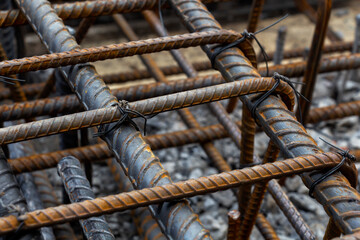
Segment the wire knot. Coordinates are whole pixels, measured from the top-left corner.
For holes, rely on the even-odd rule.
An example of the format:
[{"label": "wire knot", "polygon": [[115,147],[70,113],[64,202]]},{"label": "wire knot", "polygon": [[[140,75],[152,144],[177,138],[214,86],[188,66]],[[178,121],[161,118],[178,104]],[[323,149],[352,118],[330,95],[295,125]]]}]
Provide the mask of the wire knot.
[{"label": "wire knot", "polygon": [[269,58],[264,48],[260,42],[257,38],[256,35],[274,26],[288,17],[288,14],[287,14],[281,18],[275,22],[259,30],[254,33],[249,32],[245,29],[241,35],[242,37],[235,41],[229,44],[217,46],[214,48],[212,53],[210,57],[210,61],[213,69],[214,68],[215,70],[215,61],[217,56],[224,51],[230,48],[238,46],[239,44],[248,39],[254,39],[259,47],[263,56],[264,57],[267,71],[266,76],[269,76],[268,61]]},{"label": "wire knot", "polygon": [[[272,78],[276,81],[272,88],[259,97],[254,103],[251,108],[250,111],[253,118],[256,119],[256,111],[259,105],[268,97],[275,92],[275,91],[280,84],[280,81],[286,82],[293,90],[295,94],[297,104],[299,105],[299,98],[301,97],[307,101],[309,101],[306,97],[296,90],[296,88],[294,84],[305,84],[301,82],[295,82],[291,81],[288,77],[278,74],[280,73],[275,72]],[[300,121],[302,124],[302,117],[301,112],[299,116],[300,117]]]},{"label": "wire knot", "polygon": [[345,164],[346,160],[350,160],[352,162],[356,162],[356,158],[354,155],[350,154],[349,150],[346,151],[338,147],[319,137],[320,139],[321,140],[332,147],[338,150],[337,153],[341,155],[342,156],[342,160],[334,167],[328,171],[327,172],[312,183],[309,189],[309,196],[313,198],[314,198],[313,193],[315,189],[316,186],[322,182],[328,177],[335,173],[336,172]]},{"label": "wire knot", "polygon": [[121,116],[119,120],[109,128],[109,124],[104,127],[104,125],[101,125],[98,129],[98,133],[93,134],[94,137],[102,137],[109,133],[110,132],[118,128],[124,123],[126,122],[133,126],[137,131],[141,131],[140,130],[138,126],[134,120],[132,119],[132,115],[143,118],[144,120],[144,135],[146,135],[147,118],[141,113],[135,110],[130,109],[129,104],[127,101],[123,100],[120,101],[115,103],[110,106],[113,107],[117,107],[117,110],[120,112]]}]

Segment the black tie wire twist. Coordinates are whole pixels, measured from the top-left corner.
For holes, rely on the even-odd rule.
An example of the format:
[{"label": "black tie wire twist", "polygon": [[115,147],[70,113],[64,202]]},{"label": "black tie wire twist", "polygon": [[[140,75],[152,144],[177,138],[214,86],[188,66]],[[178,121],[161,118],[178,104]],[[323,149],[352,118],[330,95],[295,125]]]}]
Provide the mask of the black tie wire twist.
[{"label": "black tie wire twist", "polygon": [[322,141],[334,148],[338,150],[337,153],[339,153],[342,157],[342,159],[340,163],[339,163],[334,167],[327,171],[327,172],[312,183],[309,189],[309,196],[313,198],[315,198],[314,197],[313,193],[316,186],[322,182],[328,177],[335,173],[336,172],[344,165],[347,160],[349,160],[352,162],[356,162],[356,158],[354,155],[350,154],[349,150],[346,151],[334,145],[320,137],[319,137]]},{"label": "black tie wire twist", "polygon": [[266,76],[269,76],[268,61],[269,58],[264,48],[260,42],[257,38],[256,35],[264,31],[265,31],[279,23],[288,17],[288,13],[281,18],[275,22],[259,30],[254,33],[249,33],[246,28],[241,35],[243,36],[239,39],[229,44],[217,46],[215,47],[211,56],[210,55],[210,60],[212,68],[215,69],[215,63],[216,57],[224,51],[231,48],[238,46],[241,43],[248,39],[254,39],[259,47],[265,61],[266,67]]},{"label": "black tie wire twist", "polygon": [[144,136],[146,135],[147,117],[146,117],[141,113],[135,110],[130,109],[128,102],[124,100],[122,100],[118,102],[111,105],[110,107],[117,107],[122,116],[117,122],[110,127],[110,123],[104,127],[104,125],[101,125],[98,130],[98,133],[93,134],[94,137],[101,137],[118,128],[125,122],[127,122],[133,126],[137,131],[141,131],[140,130],[138,126],[134,120],[132,119],[130,115],[134,115],[143,118],[144,122]]},{"label": "black tie wire twist", "polygon": [[[276,81],[272,88],[268,91],[261,95],[253,104],[250,110],[253,118],[256,119],[256,111],[259,105],[272,94],[273,94],[279,85],[281,80],[287,83],[294,91],[296,99],[297,104],[299,107],[299,99],[300,97],[306,100],[307,101],[309,101],[306,97],[296,90],[296,88],[294,84],[303,84],[305,83],[297,82],[292,82],[288,77],[278,74],[280,73],[275,72],[272,78]],[[300,119],[299,118],[300,123],[303,123],[302,115],[300,113],[299,117]]]}]

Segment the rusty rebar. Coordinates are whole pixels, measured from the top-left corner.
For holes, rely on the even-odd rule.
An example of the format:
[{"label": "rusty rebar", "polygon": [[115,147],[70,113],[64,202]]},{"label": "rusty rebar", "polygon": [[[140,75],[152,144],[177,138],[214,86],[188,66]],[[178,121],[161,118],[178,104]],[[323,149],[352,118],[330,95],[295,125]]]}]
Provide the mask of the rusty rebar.
[{"label": "rusty rebar", "polygon": [[167,50],[192,47],[208,44],[221,43],[219,44],[231,43],[242,37],[242,35],[230,30],[224,30],[220,31],[213,31],[197,33],[190,33],[178,35],[129,42],[98,47],[78,49],[63,52],[12,60],[2,61],[0,65],[0,75],[8,75],[59,67],[99,61],[110,59],[127,57],[136,55],[140,55],[148,53],[153,53]]},{"label": "rusty rebar", "polygon": [[[256,183],[252,192],[250,191],[251,196],[248,199],[245,210],[243,219],[241,222],[240,231],[239,236],[240,234],[240,239],[249,239],[252,230],[255,224],[258,213],[260,209],[261,204],[266,192],[268,186],[268,182]],[[264,157],[263,163],[274,162],[277,158],[279,153],[279,149],[270,141]]]},{"label": "rusty rebar", "polygon": [[329,240],[341,236],[341,232],[337,226],[333,219],[329,219],[326,229],[323,239],[324,240]]},{"label": "rusty rebar", "polygon": [[227,240],[239,240],[241,239],[239,235],[240,227],[240,212],[237,210],[230,210],[232,211],[228,212],[228,227]]},{"label": "rusty rebar", "polygon": [[[12,100],[13,100],[16,102],[23,102],[27,100],[27,99],[23,90],[19,82],[17,81],[13,81],[11,85],[10,83],[8,87],[9,87]],[[4,61],[8,60],[8,57],[5,50],[2,45],[1,43],[0,45],[0,61]],[[17,79],[17,76],[13,74],[9,77],[16,79]]]},{"label": "rusty rebar", "polygon": [[[151,188],[147,188],[117,195],[112,195],[105,197],[78,203],[74,203],[27,213],[21,216],[24,221],[23,230],[36,228],[74,220],[86,218],[134,208],[147,206],[166,201],[171,201],[202,194],[225,190],[245,184],[253,183],[311,171],[335,166],[341,161],[342,156],[336,153],[329,152],[295,158],[286,160],[279,162],[265,164],[239,170],[232,171],[195,179],[191,179],[183,182],[168,184]],[[19,220],[14,216],[0,218],[0,235],[15,231],[20,224]]]},{"label": "rusty rebar", "polygon": [[[75,97],[71,96],[72,97],[58,98],[53,98],[36,101],[28,101],[30,102],[11,105],[6,105],[0,106],[1,113],[0,117],[2,121],[16,120],[19,119],[51,114],[64,111],[69,113],[81,108],[78,103]],[[161,90],[166,84],[159,84],[159,89],[153,87],[156,85],[149,85],[138,87],[132,87],[123,89],[129,93],[122,94],[122,90],[113,90],[112,92],[120,99],[125,99],[129,101],[132,101],[144,98],[157,96],[178,91],[186,90],[193,87],[186,88],[186,87],[175,90],[167,90],[163,91]],[[324,60],[323,63],[326,63],[323,70],[337,71],[342,69],[341,67],[349,68],[354,67],[360,67],[360,54],[359,54],[348,57],[337,57]],[[301,62],[298,64],[289,64],[294,67],[287,68],[287,65],[278,65],[273,68],[269,67],[271,71],[278,71],[282,74],[293,77],[301,76],[301,74],[305,68],[305,62]],[[195,81],[199,83],[204,79],[204,85],[199,84],[198,86],[209,86],[205,84],[208,79],[213,79],[214,82],[220,81],[221,77],[220,75],[210,75],[205,77],[199,77]],[[39,86],[39,84],[35,84],[28,88],[24,88],[26,94],[31,96]],[[154,94],[147,95],[148,90],[155,91]],[[190,84],[191,80],[184,80],[184,83]],[[170,85],[174,87],[176,86],[176,82],[170,83]],[[5,89],[4,94],[11,94]],[[319,72],[323,72],[321,68]],[[141,94],[144,90],[145,94]],[[158,93],[155,89],[159,90]]]},{"label": "rusty rebar", "polygon": [[271,226],[263,214],[259,213],[256,219],[256,225],[258,229],[264,238],[266,240],[279,240],[279,238],[272,227]]},{"label": "rusty rebar", "polygon": [[[56,13],[62,20],[95,17],[101,16],[112,15],[117,13],[121,13],[138,12],[145,10],[156,9],[158,5],[158,0],[150,0],[142,1],[138,0],[134,1],[124,0],[109,0],[105,1],[101,0],[94,0],[92,1],[81,1],[70,3],[56,4],[52,5]],[[9,11],[0,11],[0,27],[5,27],[26,24],[26,17],[17,9]],[[204,3],[221,2],[221,0],[203,0]]]},{"label": "rusty rebar", "polygon": [[[248,19],[247,30],[248,32],[252,33],[256,32],[256,31],[263,7],[265,0],[253,0],[250,12]],[[228,104],[226,108],[227,112],[232,113],[235,109],[237,105],[238,99],[234,98],[235,99],[230,99]],[[250,42],[252,42],[252,39],[249,39]]]},{"label": "rusty rebar", "polygon": [[[355,69],[360,68],[360,53],[354,54],[328,57],[322,59],[318,73],[323,73],[334,72],[344,70]],[[303,76],[305,71],[306,65],[306,61],[300,61],[298,62],[272,66],[269,67],[269,74],[270,76],[277,72],[282,75],[289,77],[299,77]],[[151,74],[146,70],[138,70],[130,72],[115,74],[108,75],[104,77],[104,81],[109,82],[116,83],[116,82],[120,83],[125,81],[129,81],[142,79],[151,77]],[[183,73],[180,67],[174,66],[161,67],[161,71],[166,75],[171,75]],[[203,62],[197,62],[193,64],[197,71],[202,71],[211,69],[211,64],[207,61]],[[258,70],[263,77],[266,73],[266,68],[263,67]],[[303,51],[301,55],[303,57]]]},{"label": "rusty rebar", "polygon": [[[239,138],[240,144],[239,149],[241,150],[240,155],[240,166],[253,163],[254,149],[255,134],[256,124],[247,106],[243,106],[241,128],[241,138]],[[237,195],[238,197],[239,208],[241,215],[241,222],[245,215],[248,204],[251,197],[251,187],[247,186],[240,187]]]},{"label": "rusty rebar", "polygon": [[[129,109],[136,111],[144,115],[148,115],[196,105],[240,96],[244,94],[249,94],[261,91],[266,91],[272,88],[275,80],[271,78],[260,78],[256,79],[251,79],[240,82],[235,82],[222,84],[217,87],[210,87],[193,90],[188,91],[135,102],[129,104]],[[106,124],[118,121],[122,116],[117,107],[109,107],[78,113],[63,116],[21,124],[0,129],[0,145],[17,142],[40,137],[52,135],[64,132]],[[285,101],[289,102],[289,108],[292,109],[294,102],[294,96],[293,89],[285,82],[281,82],[276,90],[276,92],[284,96]]]},{"label": "rusty rebar", "polygon": [[324,43],[326,34],[331,12],[332,0],[319,0],[317,19],[309,54],[306,68],[303,81],[306,84],[302,86],[301,93],[306,99],[305,101],[302,97],[299,101],[299,105],[297,111],[297,116],[299,120],[301,115],[305,122],[309,111],[313,93],[315,87],[316,79],[319,67],[320,66],[321,50]]},{"label": "rusty rebar", "polygon": [[[95,199],[95,195],[92,190],[90,184],[85,175],[85,172],[81,168],[80,162],[72,156],[69,156],[64,158],[59,162],[58,167],[58,173],[61,178],[66,191],[71,201],[77,203]],[[105,220],[104,216],[99,216],[95,217],[92,217],[85,220],[80,220],[84,234],[86,239],[103,240],[115,240],[114,236],[111,232],[110,228],[108,224]]]},{"label": "rusty rebar", "polygon": [[[323,59],[321,62],[320,73],[331,72],[356,68],[360,67],[359,55],[337,56]],[[136,70],[136,71],[112,74],[105,75],[103,76],[104,82],[111,84],[114,83],[122,83],[134,80],[138,80],[147,78],[151,78],[151,74],[146,70]],[[300,62],[298,63],[279,65],[270,67],[271,72],[279,71],[282,74],[292,77],[298,77],[303,75],[305,67],[305,62]],[[338,51],[350,51],[353,44],[352,42],[340,42],[324,47],[324,54]],[[36,83],[34,84],[27,84],[21,87],[27,97],[31,97],[39,93],[40,89],[43,87],[44,83]],[[183,73],[180,67],[173,66],[167,66],[159,68],[166,76]],[[304,49],[296,49],[294,50],[284,52],[284,58],[302,57]],[[211,69],[211,64],[208,62],[194,62],[192,64],[197,71],[202,71]],[[11,98],[10,92],[8,88],[0,88],[0,100]],[[260,68],[262,74],[266,73],[266,69]],[[272,59],[272,54],[269,52],[269,59]]]}]

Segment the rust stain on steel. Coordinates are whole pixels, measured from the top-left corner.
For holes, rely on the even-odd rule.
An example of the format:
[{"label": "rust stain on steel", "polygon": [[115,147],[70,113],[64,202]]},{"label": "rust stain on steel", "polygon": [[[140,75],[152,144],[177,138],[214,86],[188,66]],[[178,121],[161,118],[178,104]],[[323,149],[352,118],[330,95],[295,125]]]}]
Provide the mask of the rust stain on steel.
[{"label": "rust stain on steel", "polygon": [[[314,155],[309,155],[273,163],[269,163],[239,170],[232,171],[195,179],[191,179],[186,181],[148,188],[143,189],[116,195],[112,195],[105,197],[78,203],[68,204],[27,213],[22,216],[24,224],[22,230],[31,229],[71,221],[77,219],[81,219],[145,206],[166,201],[172,201],[183,198],[225,190],[247,184],[288,176],[335,166],[341,161],[342,156],[336,153],[321,153]],[[20,224],[18,218],[14,216],[0,218],[0,236],[12,232],[16,230]]]}]

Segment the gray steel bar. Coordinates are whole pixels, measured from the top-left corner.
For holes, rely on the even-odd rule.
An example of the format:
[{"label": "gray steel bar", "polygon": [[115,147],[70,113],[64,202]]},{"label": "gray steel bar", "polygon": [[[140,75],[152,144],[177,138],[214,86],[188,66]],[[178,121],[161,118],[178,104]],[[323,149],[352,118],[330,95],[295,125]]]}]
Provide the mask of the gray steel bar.
[{"label": "gray steel bar", "polygon": [[[95,196],[91,188],[90,184],[85,175],[85,172],[81,168],[80,162],[75,157],[70,156],[62,159],[59,163],[57,168],[59,174],[61,178],[66,191],[72,203],[77,202],[81,202],[87,200],[93,200]],[[108,224],[103,216],[99,216],[97,217],[92,217],[84,220],[80,220],[83,230],[86,239],[93,240],[115,240],[114,236],[111,232],[110,228]]]},{"label": "gray steel bar", "polygon": [[277,65],[281,64],[282,61],[284,56],[283,57],[285,41],[287,30],[286,26],[281,26],[278,30],[278,34],[276,42],[276,49],[274,55],[274,59],[273,61],[275,65]]}]

